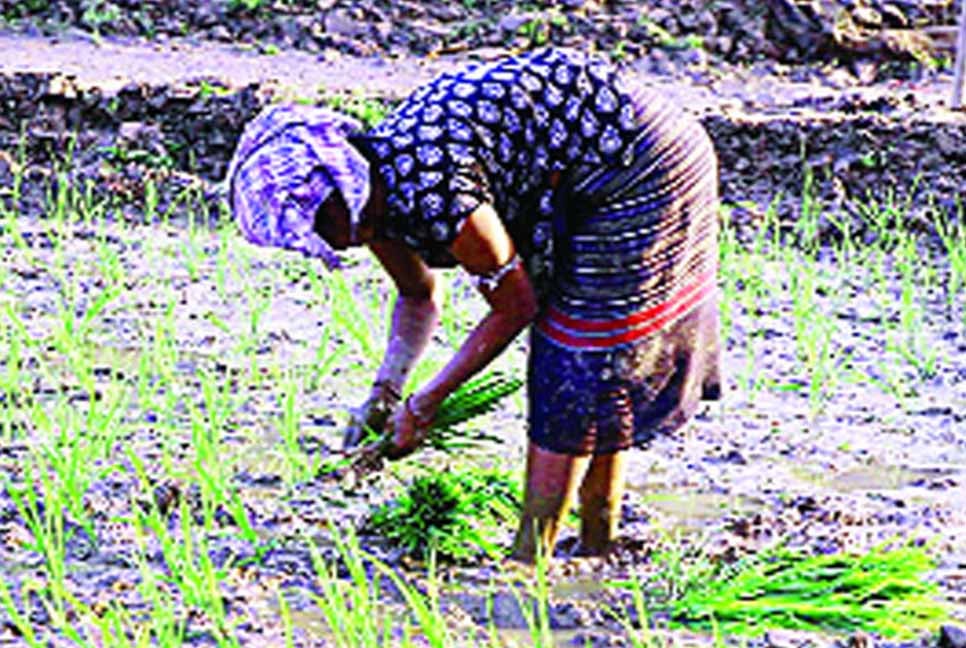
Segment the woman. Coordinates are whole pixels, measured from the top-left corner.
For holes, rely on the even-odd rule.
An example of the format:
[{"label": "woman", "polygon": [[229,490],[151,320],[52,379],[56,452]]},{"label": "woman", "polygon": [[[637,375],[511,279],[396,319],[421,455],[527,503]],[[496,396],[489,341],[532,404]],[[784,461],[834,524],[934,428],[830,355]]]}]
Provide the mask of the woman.
[{"label": "woman", "polygon": [[[329,268],[338,267],[337,250],[366,244],[399,289],[386,353],[368,398],[344,437],[347,449],[360,444],[362,424],[387,431],[390,458],[403,456],[418,447],[444,398],[498,355],[521,330],[532,324],[528,373],[529,437],[524,508],[512,555],[523,562],[552,551],[562,519],[575,495],[580,499],[582,552],[602,555],[617,535],[627,450],[684,423],[702,398],[718,390],[716,159],[705,131],[659,95],[629,85],[603,62],[571,51],[547,49],[443,75],[416,91],[381,124],[363,134],[352,120],[321,108],[282,106],[267,109],[247,127],[229,171],[230,199],[243,233],[255,243],[280,246],[322,258]],[[491,308],[442,370],[400,404],[400,391],[439,319],[439,293],[431,268],[459,265],[470,275]]]}]

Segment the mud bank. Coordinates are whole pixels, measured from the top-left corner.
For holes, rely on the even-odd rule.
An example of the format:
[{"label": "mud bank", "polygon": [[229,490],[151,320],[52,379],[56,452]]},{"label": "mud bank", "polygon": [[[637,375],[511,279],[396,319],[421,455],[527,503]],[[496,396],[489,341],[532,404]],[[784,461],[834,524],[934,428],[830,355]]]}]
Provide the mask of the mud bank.
[{"label": "mud bank", "polygon": [[[421,82],[461,63],[455,57],[395,63],[355,58],[321,62],[298,52],[274,58],[218,47],[185,46],[184,51],[114,44],[103,48],[83,43],[59,44],[7,36],[0,40],[0,50],[33,52],[0,65],[0,148],[8,157],[22,145],[27,165],[47,168],[70,149],[73,162],[69,170],[82,181],[103,173],[105,161],[127,174],[144,178],[161,171],[185,174],[207,186],[220,180],[244,122],[266,103],[287,97],[320,102],[342,95],[393,103]],[[945,110],[947,82],[855,85],[853,77],[818,69],[792,70],[769,64],[748,70],[692,71],[672,77],[654,76],[633,65],[626,72],[640,82],[670,94],[705,124],[719,153],[722,197],[726,203],[748,205],[751,219],[776,198],[781,217],[792,219],[800,208],[804,188],[837,211],[852,212],[855,202],[910,202],[912,219],[923,206],[935,204],[954,214],[966,174],[966,114]],[[127,198],[137,200],[144,192],[137,178],[127,180]],[[27,176],[25,192],[30,193],[31,178],[49,175],[41,170]]]}]

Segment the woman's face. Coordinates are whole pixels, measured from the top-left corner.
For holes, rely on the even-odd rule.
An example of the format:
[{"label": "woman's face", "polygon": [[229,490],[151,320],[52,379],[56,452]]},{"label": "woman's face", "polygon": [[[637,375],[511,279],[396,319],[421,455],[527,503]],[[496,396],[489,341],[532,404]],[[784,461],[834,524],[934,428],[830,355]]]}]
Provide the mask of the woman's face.
[{"label": "woman's face", "polygon": [[315,231],[335,250],[344,250],[354,243],[352,240],[350,222],[348,211],[338,191],[333,191],[320,207],[316,216],[314,226]]}]

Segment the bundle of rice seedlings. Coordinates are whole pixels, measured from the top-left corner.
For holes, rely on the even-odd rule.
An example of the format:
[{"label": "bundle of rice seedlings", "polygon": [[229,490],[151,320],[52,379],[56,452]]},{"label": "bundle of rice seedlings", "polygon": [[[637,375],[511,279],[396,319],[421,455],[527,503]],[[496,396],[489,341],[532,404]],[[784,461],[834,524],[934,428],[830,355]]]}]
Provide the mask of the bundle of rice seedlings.
[{"label": "bundle of rice seedlings", "polygon": [[498,436],[477,429],[471,433],[461,432],[458,427],[477,417],[495,410],[501,401],[521,388],[522,380],[496,372],[491,372],[468,381],[444,400],[439,409],[430,429],[426,442],[435,449],[450,452],[463,449],[487,441],[501,441]]},{"label": "bundle of rice seedlings", "polygon": [[935,560],[921,547],[890,549],[878,547],[863,555],[835,554],[813,556],[784,549],[740,561],[705,586],[689,590],[671,604],[671,617],[678,625],[711,627],[714,623],[723,632],[749,635],[776,628],[798,630],[855,632],[860,631],[891,637],[911,637],[922,631],[933,631],[949,617],[948,607],[937,599],[937,586],[924,580],[927,573],[935,568]]},{"label": "bundle of rice seedlings", "polygon": [[494,557],[500,556],[500,547],[493,541],[500,523],[515,519],[518,513],[521,499],[519,483],[506,472],[497,470],[464,469],[434,472],[416,476],[399,496],[373,509],[368,519],[367,528],[378,534],[413,558],[424,560],[434,553],[440,560],[464,560],[476,557],[482,552]]},{"label": "bundle of rice seedlings", "polygon": [[[425,443],[434,449],[447,453],[461,451],[485,442],[501,441],[500,437],[482,430],[466,431],[459,428],[473,419],[496,409],[501,401],[521,388],[523,380],[497,372],[489,372],[466,382],[446,398],[439,408],[429,430]],[[361,444],[361,448],[371,447],[376,441],[381,441],[376,455],[350,451],[347,456],[334,457],[321,463],[318,474],[341,474],[347,469],[358,476],[377,470],[391,443],[391,437],[370,429],[368,434]]]}]

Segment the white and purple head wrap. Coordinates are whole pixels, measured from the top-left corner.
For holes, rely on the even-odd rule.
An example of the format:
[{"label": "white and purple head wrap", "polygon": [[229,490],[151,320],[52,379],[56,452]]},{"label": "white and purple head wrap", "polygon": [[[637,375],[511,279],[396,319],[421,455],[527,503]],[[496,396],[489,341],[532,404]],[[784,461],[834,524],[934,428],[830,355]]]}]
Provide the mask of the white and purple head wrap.
[{"label": "white and purple head wrap", "polygon": [[314,231],[315,216],[320,206],[334,190],[339,191],[348,210],[353,241],[370,189],[368,161],[345,138],[361,129],[357,121],[326,108],[292,104],[270,106],[260,112],[245,128],[227,172],[228,198],[234,215],[247,239],[257,245],[278,247],[299,251],[308,256],[320,257],[329,269],[340,267],[339,258],[325,240]]}]

